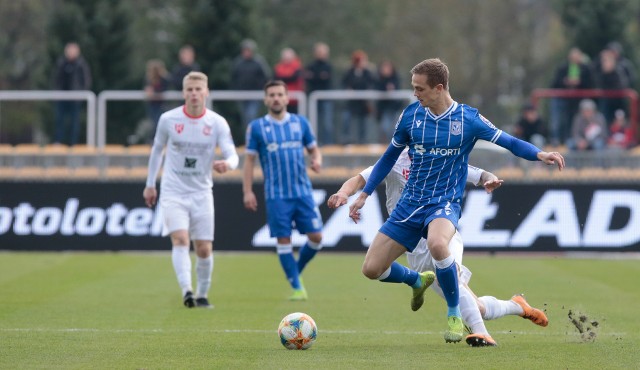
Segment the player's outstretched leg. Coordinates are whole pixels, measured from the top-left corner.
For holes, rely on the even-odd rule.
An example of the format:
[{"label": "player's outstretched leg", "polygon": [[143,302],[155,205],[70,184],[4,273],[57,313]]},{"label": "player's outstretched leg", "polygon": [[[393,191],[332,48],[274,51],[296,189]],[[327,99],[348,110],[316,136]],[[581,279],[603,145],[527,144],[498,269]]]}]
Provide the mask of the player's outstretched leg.
[{"label": "player's outstretched leg", "polygon": [[411,301],[411,307],[412,311],[416,311],[420,309],[424,303],[424,296],[426,289],[431,286],[435,279],[435,273],[431,271],[426,271],[419,274],[419,280],[421,284],[418,288],[413,288],[413,293]]},{"label": "player's outstretched leg", "polygon": [[531,321],[537,325],[544,327],[548,326],[548,318],[544,312],[536,308],[531,307],[527,302],[522,294],[517,294],[510,299],[521,307],[523,312],[520,316]]}]

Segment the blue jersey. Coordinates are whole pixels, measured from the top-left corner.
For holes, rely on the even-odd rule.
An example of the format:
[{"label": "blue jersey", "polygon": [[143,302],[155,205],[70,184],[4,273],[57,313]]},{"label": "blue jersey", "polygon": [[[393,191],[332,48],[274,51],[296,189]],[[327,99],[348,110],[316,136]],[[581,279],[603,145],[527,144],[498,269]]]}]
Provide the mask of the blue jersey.
[{"label": "blue jersey", "polygon": [[414,204],[434,204],[446,201],[459,202],[464,193],[469,155],[476,141],[480,139],[496,143],[503,133],[488,120],[478,113],[477,109],[455,102],[443,113],[437,116],[416,102],[407,107],[399,119],[391,144],[398,148],[409,147],[409,155],[412,159],[408,181],[400,200]]},{"label": "blue jersey", "polygon": [[307,120],[303,116],[287,113],[283,121],[279,122],[268,115],[252,121],[248,126],[246,140],[247,146],[245,152],[259,156],[264,178],[265,199],[289,199],[312,195],[311,183],[306,171],[306,164],[304,156],[304,147],[310,149],[316,146],[316,142]]}]

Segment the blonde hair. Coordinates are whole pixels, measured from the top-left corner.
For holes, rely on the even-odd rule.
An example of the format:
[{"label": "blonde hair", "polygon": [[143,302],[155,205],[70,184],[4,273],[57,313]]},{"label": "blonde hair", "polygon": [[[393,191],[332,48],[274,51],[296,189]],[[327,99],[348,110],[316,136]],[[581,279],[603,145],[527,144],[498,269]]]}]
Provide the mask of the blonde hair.
[{"label": "blonde hair", "polygon": [[208,82],[208,78],[207,75],[201,72],[193,71],[187,74],[183,79],[183,85],[185,84],[187,80],[204,81],[207,86]]}]

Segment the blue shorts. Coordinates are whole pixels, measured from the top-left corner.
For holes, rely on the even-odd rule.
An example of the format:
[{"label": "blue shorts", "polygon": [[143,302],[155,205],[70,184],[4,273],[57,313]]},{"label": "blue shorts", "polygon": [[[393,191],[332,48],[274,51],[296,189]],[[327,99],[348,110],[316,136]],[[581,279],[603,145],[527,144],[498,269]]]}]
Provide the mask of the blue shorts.
[{"label": "blue shorts", "polygon": [[322,220],[317,206],[311,196],[297,198],[268,200],[266,201],[267,213],[267,219],[271,237],[290,237],[292,234],[292,229],[295,228],[302,234],[317,232],[321,231],[322,227]]},{"label": "blue shorts", "polygon": [[388,219],[382,226],[379,231],[404,246],[409,251],[413,251],[421,237],[427,238],[428,224],[436,218],[445,218],[451,221],[455,228],[458,229],[458,222],[461,208],[459,203],[444,202],[435,204],[429,204],[420,206],[407,204],[404,202],[400,201]]}]

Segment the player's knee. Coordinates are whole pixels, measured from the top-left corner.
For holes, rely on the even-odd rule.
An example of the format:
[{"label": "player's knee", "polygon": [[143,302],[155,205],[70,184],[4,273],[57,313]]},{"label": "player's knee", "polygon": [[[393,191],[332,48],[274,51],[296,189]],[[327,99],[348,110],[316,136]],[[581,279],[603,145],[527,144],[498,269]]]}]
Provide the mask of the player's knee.
[{"label": "player's knee", "polygon": [[190,243],[188,233],[179,231],[171,234],[170,236],[172,243],[172,245],[177,246],[189,246]]},{"label": "player's knee", "polygon": [[320,233],[311,233],[309,234],[308,235],[308,240],[315,245],[320,246],[320,245],[322,241],[322,234]]},{"label": "player's knee", "polygon": [[366,260],[362,267],[362,271],[363,275],[369,279],[374,280],[378,279],[384,272],[384,270],[383,269],[376,266],[374,264],[368,263],[367,264]]},{"label": "player's knee", "polygon": [[449,255],[448,244],[447,240],[442,239],[438,239],[434,238],[427,241],[429,251],[434,259],[438,261],[444,259]]},{"label": "player's knee", "polygon": [[201,258],[206,258],[210,256],[208,255],[211,255],[213,248],[212,242],[208,241],[197,240],[196,242],[195,240],[195,248],[197,256]]}]

